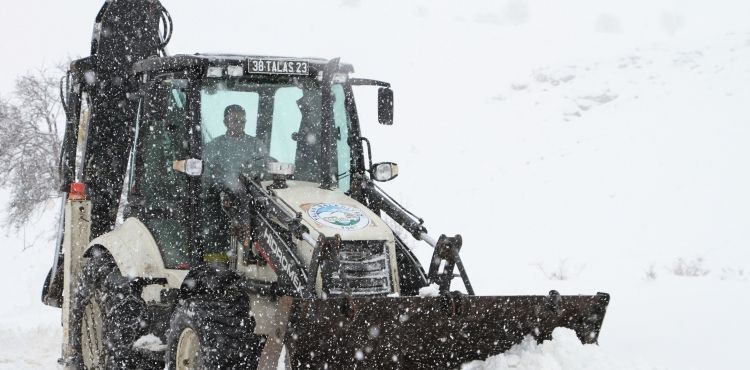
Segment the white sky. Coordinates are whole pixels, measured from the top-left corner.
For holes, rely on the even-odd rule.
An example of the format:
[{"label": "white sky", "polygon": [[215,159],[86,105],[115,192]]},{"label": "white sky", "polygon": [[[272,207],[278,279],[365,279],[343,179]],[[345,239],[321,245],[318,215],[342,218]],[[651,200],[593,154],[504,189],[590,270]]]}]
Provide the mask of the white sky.
[{"label": "white sky", "polygon": [[[699,0],[655,0],[651,1],[581,0],[563,2],[552,0],[480,0],[456,2],[444,0],[398,2],[394,1],[354,0],[286,1],[224,0],[209,2],[200,0],[163,0],[175,19],[175,34],[170,49],[175,52],[224,51],[243,53],[314,55],[325,57],[341,56],[363,67],[385,63],[388,67],[427,62],[432,53],[420,51],[421,43],[433,44],[446,36],[429,27],[428,20],[486,28],[484,43],[473,43],[469,40],[444,40],[443,46],[468,41],[470,47],[464,50],[470,53],[495,45],[500,49],[521,42],[528,44],[526,51],[542,60],[554,55],[580,56],[590,53],[590,48],[620,50],[641,43],[645,40],[660,41],[688,36],[714,33],[747,23],[748,7],[735,5],[745,3],[741,0],[723,0],[707,2]],[[69,57],[88,55],[92,25],[103,0],[11,0],[5,1],[0,12],[0,32],[4,57],[0,65],[0,93],[7,94],[15,77],[27,70],[49,65]],[[589,45],[580,41],[580,36],[595,33],[594,27],[615,31],[600,45]],[[676,36],[665,31],[665,22],[674,25]],[[413,43],[409,49],[403,48],[404,40]],[[499,30],[505,31],[506,37],[496,37]],[[393,35],[405,38],[393,40]],[[456,52],[447,47],[444,52]]]}]

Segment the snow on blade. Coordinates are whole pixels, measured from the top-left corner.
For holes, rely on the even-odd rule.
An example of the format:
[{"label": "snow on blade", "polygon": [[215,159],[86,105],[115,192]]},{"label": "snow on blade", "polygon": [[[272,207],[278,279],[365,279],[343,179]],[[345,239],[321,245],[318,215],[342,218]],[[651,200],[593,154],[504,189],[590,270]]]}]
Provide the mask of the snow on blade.
[{"label": "snow on blade", "polygon": [[581,344],[574,331],[566,328],[556,328],[552,335],[553,339],[539,344],[530,336],[526,337],[522,343],[516,345],[506,352],[489,358],[484,361],[474,361],[463,365],[461,370],[502,370],[506,369],[521,370],[621,370],[656,369],[619,360],[596,345],[590,344]]},{"label": "snow on blade", "polygon": [[166,350],[166,345],[158,337],[153,334],[148,334],[140,338],[133,344],[133,348],[145,350],[153,352],[160,352]]},{"label": "snow on blade", "polygon": [[439,287],[437,284],[433,283],[428,286],[420,288],[419,291],[419,296],[422,297],[435,297],[439,295]]}]

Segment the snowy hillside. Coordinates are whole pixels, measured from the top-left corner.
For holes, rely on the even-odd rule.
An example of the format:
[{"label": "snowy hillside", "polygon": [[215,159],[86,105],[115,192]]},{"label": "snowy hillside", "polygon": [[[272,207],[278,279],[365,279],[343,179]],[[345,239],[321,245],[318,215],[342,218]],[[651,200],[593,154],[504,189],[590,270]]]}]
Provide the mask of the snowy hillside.
[{"label": "snowy hillside", "polygon": [[[582,346],[569,331],[557,330],[554,341],[540,345],[526,342],[484,364],[469,364],[470,369],[745,369],[745,338],[750,322],[750,188],[750,88],[750,3],[741,1],[687,1],[515,0],[458,2],[418,0],[413,2],[352,0],[313,2],[225,1],[209,8],[201,1],[162,0],[176,21],[170,53],[223,52],[337,57],[355,65],[356,75],[392,81],[396,98],[396,125],[387,128],[376,124],[373,104],[364,109],[364,135],[372,139],[374,160],[399,162],[401,175],[383,187],[424,219],[432,235],[462,233],[464,240],[463,258],[475,288],[481,294],[545,294],[553,288],[564,294],[610,293],[612,297],[598,346]],[[39,303],[40,288],[52,260],[51,232],[56,205],[50,205],[51,211],[23,233],[3,236],[4,256],[0,261],[4,297],[0,304],[0,369],[53,369],[60,351],[59,312]],[[89,31],[100,2],[80,2],[61,10],[74,25],[64,36],[30,30],[26,36],[6,40],[14,45],[33,43],[43,46],[7,63],[0,80],[0,94],[10,94],[13,77],[45,61],[87,54]],[[16,21],[7,18],[32,6],[16,3],[0,21],[6,36]],[[64,20],[53,13],[40,15],[52,29],[64,27]],[[431,250],[425,245],[414,246],[421,259],[427,260]],[[363,92],[359,103],[375,97]]]}]

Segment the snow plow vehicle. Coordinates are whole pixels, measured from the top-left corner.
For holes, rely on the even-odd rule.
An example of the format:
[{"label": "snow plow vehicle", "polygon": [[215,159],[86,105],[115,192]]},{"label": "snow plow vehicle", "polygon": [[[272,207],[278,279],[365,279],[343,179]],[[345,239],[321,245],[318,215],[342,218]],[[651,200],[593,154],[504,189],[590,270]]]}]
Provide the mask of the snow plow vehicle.
[{"label": "snow plow vehicle", "polygon": [[[393,91],[387,82],[352,77],[354,67],[339,60],[243,55],[167,55],[165,47],[171,35],[171,17],[157,0],[115,0],[106,2],[97,17],[90,57],[73,61],[60,89],[68,119],[60,165],[66,198],[55,259],[41,294],[44,304],[62,308],[63,344],[61,363],[65,369],[276,369],[280,364],[288,368],[459,368],[463,363],[501,353],[530,335],[540,341],[550,338],[554,327],[570,327],[584,343],[596,343],[609,300],[608,294],[563,296],[554,291],[544,296],[476,296],[460,256],[461,235],[430,237],[423,222],[375,184],[398,176],[396,163],[372,163],[370,143],[361,131],[353,89],[361,85],[377,88],[378,121],[386,125],[393,124]],[[435,248],[426,272],[397,228]],[[464,293],[452,287],[454,281],[461,283]]]}]

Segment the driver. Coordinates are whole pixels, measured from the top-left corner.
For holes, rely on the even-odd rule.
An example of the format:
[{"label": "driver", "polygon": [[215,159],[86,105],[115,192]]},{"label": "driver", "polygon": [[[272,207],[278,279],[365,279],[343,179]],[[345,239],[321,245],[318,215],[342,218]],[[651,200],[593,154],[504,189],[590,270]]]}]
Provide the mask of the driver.
[{"label": "driver", "polygon": [[203,153],[203,157],[207,167],[207,175],[212,178],[209,182],[222,188],[234,191],[239,189],[239,177],[242,170],[253,165],[262,165],[264,159],[268,157],[267,149],[259,139],[245,133],[245,127],[247,119],[245,109],[238,104],[226,106],[224,113],[224,122],[227,132],[206,144]]},{"label": "driver", "polygon": [[229,220],[221,205],[221,193],[233,193],[239,190],[241,186],[239,178],[242,171],[254,166],[262,166],[268,157],[267,150],[261,140],[245,133],[246,117],[245,109],[238,105],[230,105],[225,108],[224,115],[224,124],[227,130],[225,134],[218,137],[205,145],[203,152],[203,159],[206,167],[203,177],[204,192],[203,213],[206,227],[204,229],[204,243],[205,249],[204,260],[208,262],[227,262],[230,247],[229,234]]}]

